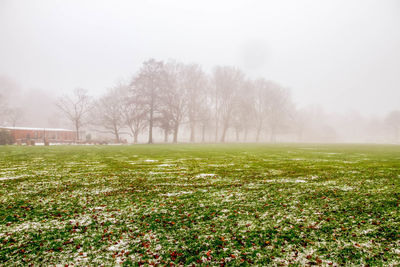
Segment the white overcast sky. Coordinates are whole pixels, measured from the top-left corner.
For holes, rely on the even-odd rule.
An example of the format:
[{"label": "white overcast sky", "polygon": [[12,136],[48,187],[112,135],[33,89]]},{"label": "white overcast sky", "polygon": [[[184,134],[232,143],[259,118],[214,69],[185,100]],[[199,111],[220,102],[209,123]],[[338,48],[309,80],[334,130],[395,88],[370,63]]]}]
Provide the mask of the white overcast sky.
[{"label": "white overcast sky", "polygon": [[128,80],[137,71],[144,60],[154,58],[161,60],[174,59],[187,63],[200,63],[208,72],[216,65],[232,65],[240,68],[251,77],[263,76],[290,88],[297,106],[318,103],[328,111],[358,110],[362,113],[382,115],[393,109],[400,109],[400,1],[394,0],[349,0],[279,1],[245,0],[241,1],[227,0],[141,0],[136,1],[64,0],[0,0],[0,74],[12,78],[24,88],[37,88],[62,93],[77,87],[87,88],[92,94],[98,95],[121,79]]}]

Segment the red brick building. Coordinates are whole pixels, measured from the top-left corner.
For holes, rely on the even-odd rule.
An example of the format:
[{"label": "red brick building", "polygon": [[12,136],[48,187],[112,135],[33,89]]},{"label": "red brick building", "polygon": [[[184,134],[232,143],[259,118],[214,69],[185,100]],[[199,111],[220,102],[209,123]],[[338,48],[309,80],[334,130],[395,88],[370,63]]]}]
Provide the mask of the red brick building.
[{"label": "red brick building", "polygon": [[17,127],[0,127],[1,129],[9,131],[12,138],[13,143],[25,143],[31,141],[38,143],[44,143],[45,141],[51,143],[71,143],[76,141],[76,135],[75,131],[65,129],[49,128],[39,128]]}]

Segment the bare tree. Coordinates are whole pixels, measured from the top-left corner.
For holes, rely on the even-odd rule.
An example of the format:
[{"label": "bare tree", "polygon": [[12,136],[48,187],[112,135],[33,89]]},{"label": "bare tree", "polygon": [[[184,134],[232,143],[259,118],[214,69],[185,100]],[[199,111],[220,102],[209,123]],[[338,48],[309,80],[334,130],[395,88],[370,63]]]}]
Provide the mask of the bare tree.
[{"label": "bare tree", "polygon": [[148,143],[151,144],[153,143],[153,131],[155,114],[159,105],[159,101],[160,93],[166,86],[166,75],[163,61],[157,61],[153,59],[144,62],[141,69],[132,81],[131,86],[137,90],[144,101],[144,104],[147,110],[148,116],[148,126],[149,130]]},{"label": "bare tree", "polygon": [[23,109],[18,107],[11,107],[13,108],[8,108],[6,111],[6,121],[12,125],[14,127],[16,126],[17,122],[19,122],[23,117],[23,113],[24,115]]},{"label": "bare tree", "polygon": [[21,91],[21,89],[17,83],[15,81],[8,77],[0,74],[0,112],[3,112],[3,116],[6,112],[6,110],[10,107],[8,106],[13,106],[13,105],[18,102],[12,100],[14,100],[19,99]]},{"label": "bare tree", "polygon": [[271,82],[269,82],[264,79],[257,79],[254,84],[254,113],[256,136],[256,142],[259,142],[261,133],[265,126],[267,118],[271,115],[270,113],[272,109],[271,107],[272,105],[271,101],[273,100],[272,94]]},{"label": "bare tree", "polygon": [[161,99],[160,103],[162,107],[164,115],[167,114],[165,117],[169,118],[172,127],[173,137],[173,143],[178,143],[178,134],[180,125],[186,113],[187,107],[187,103],[185,95],[185,82],[183,73],[184,69],[183,64],[178,64],[174,62],[170,62],[165,65],[166,73],[166,79],[167,83],[165,89],[160,92]]},{"label": "bare tree", "polygon": [[103,133],[110,133],[114,135],[116,143],[120,143],[121,139],[122,130],[125,124],[124,119],[123,112],[124,92],[126,89],[124,85],[120,84],[113,88],[109,89],[105,95],[104,95],[96,102],[93,114],[93,124],[100,126],[105,130],[102,130]]},{"label": "bare tree", "polygon": [[236,141],[240,141],[240,135],[243,131],[243,141],[246,141],[248,133],[253,123],[255,115],[254,106],[255,102],[254,91],[254,83],[250,80],[246,80],[243,84],[239,89],[238,95],[240,96],[236,100],[236,104],[234,109],[233,122],[233,126],[235,130],[236,136]]},{"label": "bare tree", "polygon": [[126,87],[122,90],[123,94],[123,99],[121,104],[122,108],[122,113],[125,125],[130,129],[131,135],[134,139],[134,144],[138,144],[138,137],[140,133],[146,128],[147,124],[147,115],[144,102],[136,88],[130,88]]},{"label": "bare tree", "polygon": [[201,142],[203,142],[203,144],[206,140],[205,138],[207,130],[211,128],[212,128],[212,110],[208,107],[210,106],[201,106],[203,107],[199,110],[201,111],[198,118],[199,123],[201,131]]},{"label": "bare tree", "polygon": [[398,142],[399,140],[400,122],[400,111],[396,110],[391,112],[386,116],[385,121],[385,123],[392,129],[395,142]]},{"label": "bare tree", "polygon": [[173,130],[173,122],[172,117],[168,110],[166,109],[161,109],[158,116],[155,119],[156,125],[163,130],[164,136],[164,142],[167,143],[168,141],[169,136]]},{"label": "bare tree", "polygon": [[200,97],[198,113],[197,118],[198,123],[200,127],[201,133],[201,142],[205,142],[205,138],[206,132],[210,132],[210,129],[212,129],[213,119],[213,111],[214,111],[213,107],[214,99],[213,88],[211,87],[209,82],[207,81],[206,85],[202,90]]},{"label": "bare tree", "polygon": [[266,109],[266,116],[270,132],[270,142],[275,142],[277,133],[287,120],[291,110],[294,106],[291,100],[290,94],[288,90],[280,86],[279,84],[269,81],[267,86],[268,90],[268,95],[271,101],[268,101],[268,105]]},{"label": "bare tree", "polygon": [[92,98],[88,94],[87,90],[79,88],[76,88],[71,96],[66,94],[64,97],[59,98],[56,104],[57,106],[71,122],[74,126],[76,132],[76,136],[77,140],[80,140],[79,132],[81,128],[85,122],[85,117],[88,113],[91,107],[92,102]]},{"label": "bare tree", "polygon": [[216,102],[215,106],[216,112],[216,128],[218,128],[218,122],[221,118],[222,127],[222,131],[220,141],[225,143],[226,134],[229,127],[231,126],[233,113],[239,96],[239,91],[243,84],[244,78],[244,74],[239,70],[235,68],[231,67],[217,67],[214,71],[215,95]]},{"label": "bare tree", "polygon": [[311,117],[308,110],[305,108],[301,108],[303,109],[298,109],[295,111],[294,118],[295,116],[293,126],[295,132],[297,136],[297,141],[300,142],[304,141],[304,135],[308,127],[309,129],[310,125],[310,117]]},{"label": "bare tree", "polygon": [[189,65],[184,65],[181,73],[182,77],[182,85],[184,89],[187,107],[187,115],[189,124],[190,132],[190,142],[195,142],[196,124],[199,122],[201,114],[202,106],[206,104],[205,98],[207,97],[207,78],[205,74],[202,70],[200,66],[196,64]]}]

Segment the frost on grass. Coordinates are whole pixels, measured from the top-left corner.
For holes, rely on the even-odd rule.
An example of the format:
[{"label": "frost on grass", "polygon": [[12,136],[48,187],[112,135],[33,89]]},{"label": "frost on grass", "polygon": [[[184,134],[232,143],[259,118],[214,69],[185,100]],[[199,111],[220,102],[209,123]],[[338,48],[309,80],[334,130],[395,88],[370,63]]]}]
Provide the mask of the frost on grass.
[{"label": "frost on grass", "polygon": [[148,162],[152,163],[153,162],[158,162],[158,160],[151,159],[147,159],[145,160],[144,161],[144,162]]},{"label": "frost on grass", "polygon": [[303,179],[266,179],[268,180],[264,180],[263,182],[270,183],[307,183],[307,181]]},{"label": "frost on grass", "polygon": [[228,152],[224,149],[212,146],[209,152],[214,154],[212,160],[203,148],[199,151],[190,146],[174,148],[128,146],[112,147],[85,147],[80,150],[60,146],[51,150],[28,151],[22,147],[9,148],[22,156],[11,159],[7,157],[0,158],[0,177],[35,176],[30,179],[13,179],[1,180],[0,199],[3,208],[0,217],[0,258],[5,265],[124,265],[161,265],[196,266],[241,265],[271,266],[280,265],[306,266],[311,265],[399,265],[400,238],[398,234],[400,171],[398,161],[400,149],[394,147],[377,150],[357,147],[354,153],[327,146],[306,147],[286,145],[281,147],[239,147]]},{"label": "frost on grass", "polygon": [[190,194],[194,193],[191,191],[179,191],[181,192],[177,192],[171,193],[162,194],[160,195],[170,197],[173,196],[178,196],[183,195]]},{"label": "frost on grass", "polygon": [[0,177],[0,181],[5,180],[12,180],[19,179],[23,178],[32,177],[31,175],[18,175],[14,176],[10,176]]},{"label": "frost on grass", "polygon": [[201,173],[195,176],[197,178],[201,178],[214,177],[216,176],[216,174],[210,173]]}]

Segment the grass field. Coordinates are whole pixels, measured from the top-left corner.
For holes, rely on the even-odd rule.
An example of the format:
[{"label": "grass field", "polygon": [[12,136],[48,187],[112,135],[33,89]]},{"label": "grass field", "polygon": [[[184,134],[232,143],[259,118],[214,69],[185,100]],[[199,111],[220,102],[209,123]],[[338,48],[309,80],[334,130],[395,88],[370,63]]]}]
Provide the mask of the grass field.
[{"label": "grass field", "polygon": [[218,265],[222,264],[295,265],[317,264],[326,265],[400,265],[400,146],[362,145],[304,145],[172,145],[98,146],[0,147],[0,261],[5,265],[40,265],[59,264],[94,265],[133,264]]}]

